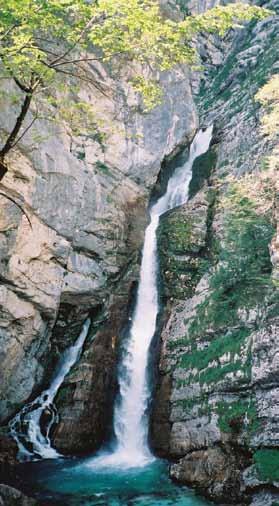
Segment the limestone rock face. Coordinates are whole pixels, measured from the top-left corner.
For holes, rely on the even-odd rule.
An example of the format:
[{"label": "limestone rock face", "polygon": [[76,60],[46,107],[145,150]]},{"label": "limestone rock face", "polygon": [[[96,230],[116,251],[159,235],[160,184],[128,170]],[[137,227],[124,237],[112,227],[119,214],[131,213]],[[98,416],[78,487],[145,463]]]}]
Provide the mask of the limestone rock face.
[{"label": "limestone rock face", "polygon": [[[98,80],[98,90],[90,84],[82,83],[76,96],[91,105],[99,126],[78,137],[73,134],[70,123],[61,123],[38,120],[12,153],[8,161],[9,169],[1,184],[1,191],[22,204],[32,224],[32,228],[21,210],[0,194],[0,354],[1,360],[0,383],[0,422],[4,424],[30,399],[34,398],[49,382],[60,355],[76,339],[87,316],[91,317],[92,325],[82,358],[66,381],[57,401],[61,415],[60,422],[54,433],[55,443],[64,453],[89,451],[101,444],[109,428],[112,399],[115,387],[115,368],[117,348],[127,316],[131,292],[138,277],[139,258],[147,216],[147,203],[163,161],[189,142],[197,127],[197,116],[192,97],[188,70],[182,67],[158,76],[164,91],[164,102],[149,114],[144,113],[140,97],[133,90],[130,84],[133,69],[112,70],[98,63],[87,65],[88,76]],[[10,130],[19,112],[20,104],[8,104],[1,101],[0,129],[3,139]],[[11,93],[18,93],[17,88],[10,84]],[[32,119],[33,110],[27,120]]]},{"label": "limestone rock face", "polygon": [[[213,139],[206,161],[201,158],[195,161],[190,199],[187,204],[163,217],[159,237],[163,291],[166,299],[165,322],[161,337],[161,353],[159,367],[159,379],[155,395],[151,432],[154,449],[158,454],[172,459],[171,476],[178,481],[195,487],[215,501],[230,503],[276,504],[276,491],[278,487],[278,474],[271,469],[278,469],[279,458],[278,335],[279,329],[278,284],[272,282],[278,278],[278,234],[276,230],[278,216],[261,217],[259,210],[254,214],[254,222],[247,211],[240,217],[238,205],[229,192],[233,176],[237,182],[245,173],[257,174],[265,157],[271,154],[276,142],[263,136],[260,127],[261,110],[253,99],[257,91],[278,67],[276,52],[278,48],[278,16],[231,34],[223,54],[224,66],[213,69],[210,57],[206,75],[201,80],[197,97],[203,122],[207,125],[214,123]],[[205,53],[217,51],[214,40],[203,46]],[[276,4],[271,2],[268,6],[276,9]],[[191,268],[194,257],[195,269]]]},{"label": "limestone rock face", "polygon": [[220,448],[216,447],[205,450],[200,450],[188,455],[171,467],[171,477],[181,483],[190,483],[198,489],[207,491],[207,497],[220,501],[235,500],[239,501],[239,497],[241,484],[239,468],[241,464],[233,455],[230,455]]},{"label": "limestone rock face", "polygon": [[163,275],[165,291],[165,296],[177,299],[183,299],[191,294],[192,286],[197,284],[197,282],[202,275],[203,265],[206,261],[206,255],[205,251],[207,228],[207,219],[210,196],[206,191],[201,192],[187,204],[164,215],[161,220],[159,229],[158,238],[160,245],[160,264]]}]

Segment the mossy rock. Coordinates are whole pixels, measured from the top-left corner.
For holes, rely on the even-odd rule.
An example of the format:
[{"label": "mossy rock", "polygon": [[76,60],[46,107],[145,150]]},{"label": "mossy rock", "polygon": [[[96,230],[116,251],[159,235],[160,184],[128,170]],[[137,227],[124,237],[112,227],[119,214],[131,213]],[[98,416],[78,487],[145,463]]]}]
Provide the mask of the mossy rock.
[{"label": "mossy rock", "polygon": [[71,403],[74,385],[68,384],[69,385],[64,385],[60,388],[56,398],[55,401],[56,404],[60,406],[67,405],[70,401]]},{"label": "mossy rock", "polygon": [[243,430],[251,435],[255,432],[260,428],[260,423],[257,416],[257,412],[255,402],[249,398],[250,399],[239,400],[231,403],[225,402],[218,402],[217,412],[219,416],[219,427],[222,432],[236,434]]},{"label": "mossy rock", "polygon": [[164,285],[165,294],[179,299],[184,299],[191,296],[197,284],[206,270],[208,270],[210,264],[207,258],[206,250],[207,226],[209,202],[204,191],[190,202],[167,213],[161,219],[158,234],[158,240],[160,264]]},{"label": "mossy rock", "polygon": [[260,478],[261,479],[270,483],[275,482],[279,482],[279,449],[261,449],[256,451],[253,457],[254,461],[256,465],[257,471]]}]

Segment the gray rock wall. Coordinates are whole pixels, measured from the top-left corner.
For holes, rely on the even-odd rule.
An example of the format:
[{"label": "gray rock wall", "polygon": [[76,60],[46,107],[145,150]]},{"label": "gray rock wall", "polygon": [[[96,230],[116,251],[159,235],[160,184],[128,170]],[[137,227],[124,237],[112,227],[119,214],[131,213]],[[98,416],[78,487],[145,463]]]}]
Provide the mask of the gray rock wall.
[{"label": "gray rock wall", "polygon": [[[39,120],[12,152],[8,161],[9,169],[1,184],[1,190],[14,198],[23,205],[32,223],[32,229],[26,218],[16,206],[0,195],[0,352],[1,360],[0,383],[0,419],[3,424],[48,382],[59,355],[78,336],[83,320],[90,314],[93,320],[98,316],[106,329],[92,347],[89,340],[84,359],[90,372],[80,391],[80,369],[75,373],[79,383],[79,395],[75,394],[76,382],[71,378],[71,402],[76,406],[75,413],[83,412],[82,402],[88,403],[93,389],[99,388],[98,399],[104,397],[112,384],[112,376],[95,366],[103,360],[109,370],[121,327],[112,323],[121,319],[115,313],[126,313],[132,285],[138,273],[138,259],[147,217],[146,208],[150,191],[156,180],[164,158],[174,152],[191,138],[197,126],[197,118],[186,69],[181,68],[160,77],[165,96],[163,104],[148,114],[143,113],[140,101],[129,85],[130,69],[123,69],[119,76],[100,65],[89,66],[88,74],[98,78],[104,94],[89,84],[82,85],[78,96],[91,106],[101,126],[79,137],[73,137],[70,124]],[[2,139],[11,127],[19,110],[19,105],[9,104],[2,99],[0,126]],[[79,437],[85,437],[89,429],[87,428]],[[78,428],[79,413],[74,424]],[[11,85],[11,93],[18,93]]]}]

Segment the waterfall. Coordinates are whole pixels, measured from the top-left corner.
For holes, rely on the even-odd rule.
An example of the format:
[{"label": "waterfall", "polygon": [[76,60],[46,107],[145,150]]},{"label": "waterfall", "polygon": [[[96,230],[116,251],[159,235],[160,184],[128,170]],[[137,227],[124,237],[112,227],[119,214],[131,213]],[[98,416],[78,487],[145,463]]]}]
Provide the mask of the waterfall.
[{"label": "waterfall", "polygon": [[[153,457],[148,445],[148,409],[151,393],[147,375],[147,370],[150,346],[156,329],[156,324],[159,308],[157,281],[157,239],[156,234],[159,223],[160,216],[170,210],[187,202],[189,185],[192,175],[192,167],[195,159],[208,150],[212,135],[212,126],[204,131],[200,130],[196,135],[191,145],[188,160],[182,166],[177,167],[169,181],[166,192],[150,209],[150,223],[146,229],[143,250],[139,284],[136,303],[128,339],[128,344],[122,359],[119,371],[119,383],[120,389],[118,398],[115,404],[114,415],[114,430],[116,438],[116,443],[112,452],[102,452],[90,465],[97,467],[107,466],[140,467],[152,461]],[[64,353],[59,363],[49,388],[20,411],[10,423],[11,434],[18,443],[21,460],[30,460],[36,458],[56,458],[61,455],[51,446],[50,433],[54,423],[58,421],[56,408],[53,403],[55,397],[66,376],[79,357],[88,332],[90,321],[89,319],[84,323],[82,331],[75,344]]]},{"label": "waterfall", "polygon": [[51,446],[50,435],[51,429],[54,423],[58,421],[58,416],[57,411],[53,402],[57,393],[65,378],[80,356],[88,331],[90,324],[90,319],[86,319],[81,332],[74,345],[68,348],[63,354],[55,372],[49,388],[41,393],[33,402],[26,405],[14,418],[10,423],[10,428],[11,434],[18,444],[20,460],[32,460],[40,458],[54,459],[60,456],[58,452]]},{"label": "waterfall", "polygon": [[137,299],[128,340],[128,346],[121,363],[119,378],[120,393],[115,405],[114,416],[114,429],[116,437],[116,444],[113,453],[103,453],[92,462],[93,467],[114,465],[124,467],[132,467],[143,466],[153,459],[148,443],[148,408],[151,393],[147,377],[147,370],[150,345],[156,329],[156,323],[159,307],[157,283],[157,242],[156,233],[159,223],[160,216],[167,211],[181,205],[187,201],[189,184],[192,176],[192,168],[194,160],[208,150],[212,135],[212,126],[203,131],[199,131],[192,142],[188,160],[183,166],[177,168],[170,179],[165,193],[150,209],[150,223],[146,230],[142,255],[142,259]]}]

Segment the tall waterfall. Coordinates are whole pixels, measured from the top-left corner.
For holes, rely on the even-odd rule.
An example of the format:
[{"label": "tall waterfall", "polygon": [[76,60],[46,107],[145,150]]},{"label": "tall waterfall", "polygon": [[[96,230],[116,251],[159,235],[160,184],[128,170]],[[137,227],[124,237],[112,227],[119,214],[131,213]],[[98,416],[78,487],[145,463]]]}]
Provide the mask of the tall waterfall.
[{"label": "tall waterfall", "polygon": [[[160,216],[169,210],[181,205],[187,201],[189,184],[191,179],[193,162],[199,156],[208,150],[212,134],[212,126],[203,131],[199,131],[192,142],[188,159],[186,163],[176,169],[169,181],[166,192],[150,209],[150,223],[146,229],[143,249],[139,284],[136,303],[128,339],[128,345],[122,360],[119,376],[120,393],[115,405],[114,416],[114,429],[116,437],[116,442],[113,452],[102,453],[90,463],[95,467],[104,466],[140,467],[154,460],[148,445],[148,408],[151,394],[147,374],[148,361],[150,345],[156,329],[156,323],[159,307],[157,283],[157,242],[156,233],[159,223]],[[82,331],[75,344],[65,352],[58,366],[50,387],[46,390],[31,403],[25,406],[21,411],[10,423],[11,434],[18,443],[21,459],[44,458],[56,458],[60,456],[51,445],[50,436],[51,429],[57,418],[57,414],[53,401],[68,372],[78,359],[88,332],[90,320],[86,320]]]},{"label": "tall waterfall", "polygon": [[58,452],[51,446],[50,433],[53,424],[58,421],[58,417],[56,409],[53,403],[56,395],[66,376],[77,361],[82,350],[88,331],[90,324],[90,319],[86,319],[81,332],[74,345],[67,349],[63,354],[55,372],[53,379],[48,389],[42,392],[33,402],[26,405],[15,417],[10,423],[10,428],[11,434],[18,444],[19,452],[19,456],[21,460],[30,460],[38,458],[56,458],[60,456]]},{"label": "tall waterfall", "polygon": [[192,174],[193,161],[208,150],[212,134],[212,126],[203,131],[199,131],[193,140],[187,162],[182,166],[177,168],[169,181],[166,192],[150,209],[150,223],[146,230],[142,256],[142,260],[139,285],[136,304],[133,316],[127,349],[122,361],[119,377],[120,392],[118,401],[116,402],[114,414],[114,429],[116,437],[116,444],[113,453],[99,456],[95,461],[95,465],[116,465],[124,467],[134,467],[144,465],[153,459],[148,444],[148,408],[151,393],[147,378],[147,368],[150,345],[156,329],[156,323],[159,307],[157,283],[157,244],[156,233],[159,223],[159,219],[162,214],[186,202],[188,197],[188,189]]}]

